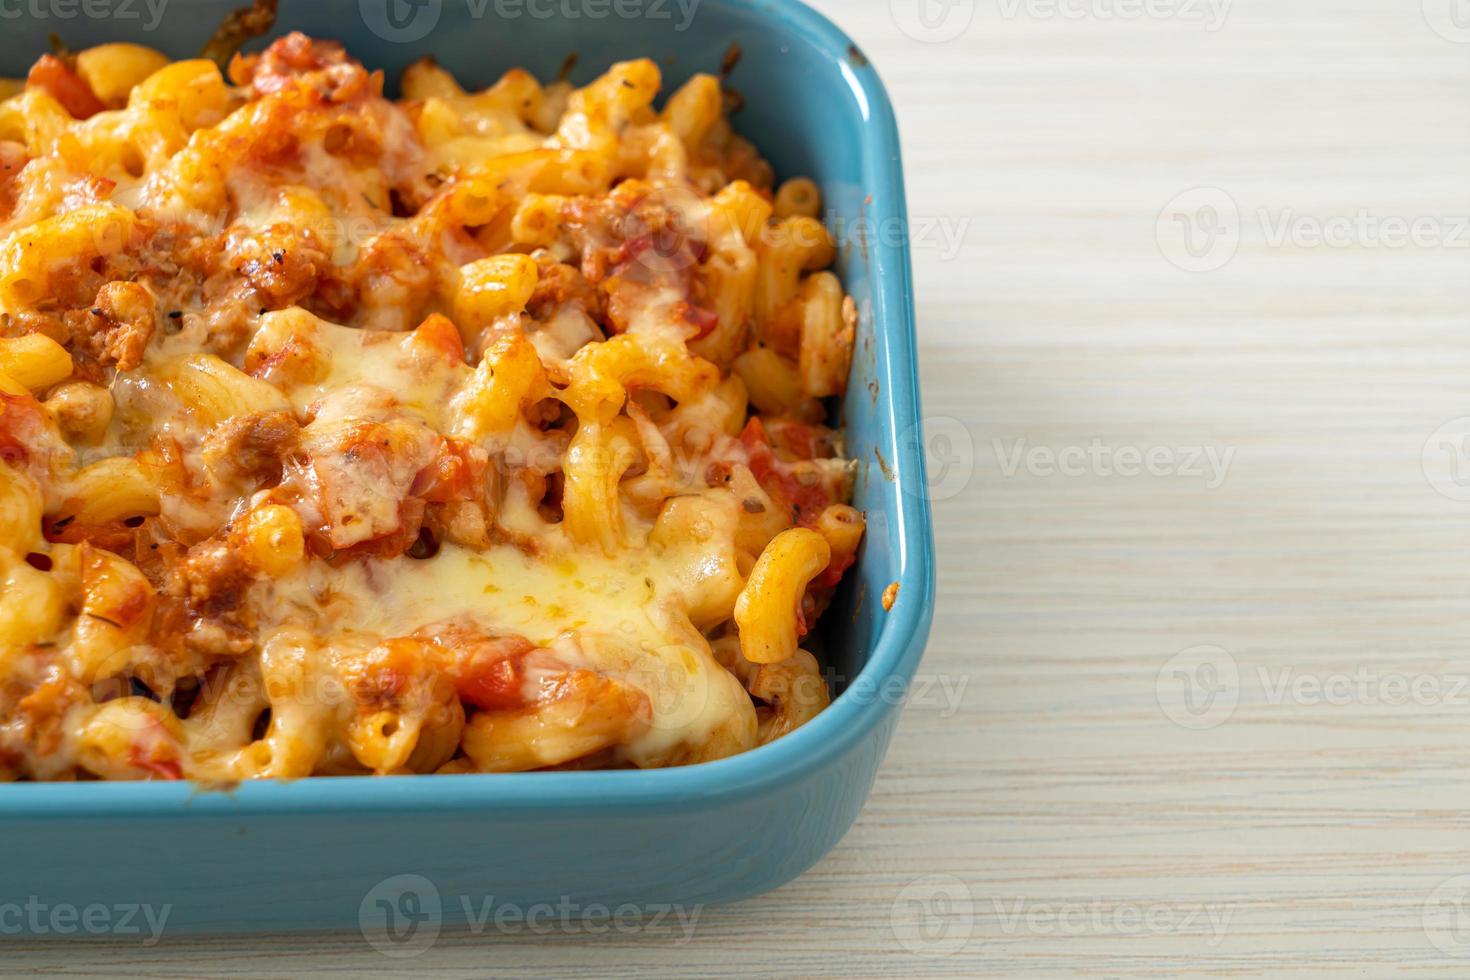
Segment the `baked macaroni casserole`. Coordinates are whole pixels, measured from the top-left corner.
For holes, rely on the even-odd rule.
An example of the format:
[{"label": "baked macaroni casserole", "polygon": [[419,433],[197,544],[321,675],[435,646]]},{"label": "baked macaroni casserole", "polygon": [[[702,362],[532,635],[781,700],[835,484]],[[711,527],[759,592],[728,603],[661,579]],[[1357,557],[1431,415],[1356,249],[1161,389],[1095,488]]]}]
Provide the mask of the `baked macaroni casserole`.
[{"label": "baked macaroni casserole", "polygon": [[584,89],[514,71],[473,93],[427,59],[406,70],[399,101],[337,44],[292,34],[226,68],[122,43],[41,57],[25,80],[0,84],[0,779],[198,779],[669,766],[718,759],[779,738],[824,709],[829,687],[803,639],[854,559],[865,521],[849,504],[852,472],[823,402],[845,389],[855,312],[829,265],[835,250],[810,179],[773,184],[771,169],[726,121],[733,98],[713,75],[696,75],[655,108],[661,73],[648,59],[617,64]]}]

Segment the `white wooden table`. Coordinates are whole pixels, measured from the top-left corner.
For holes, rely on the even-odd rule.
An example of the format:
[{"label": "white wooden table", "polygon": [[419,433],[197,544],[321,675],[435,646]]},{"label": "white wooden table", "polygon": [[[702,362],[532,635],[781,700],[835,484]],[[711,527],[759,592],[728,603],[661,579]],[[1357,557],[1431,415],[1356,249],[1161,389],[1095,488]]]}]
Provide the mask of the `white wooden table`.
[{"label": "white wooden table", "polygon": [[933,446],[950,465],[935,485],[941,596],[925,670],[929,693],[908,708],[868,807],[845,841],[814,870],[777,892],[732,908],[704,910],[687,942],[675,931],[614,935],[447,934],[416,960],[385,960],[356,935],[132,944],[9,945],[0,950],[0,972],[128,975],[444,974],[1063,976],[1470,976],[1470,853],[1470,311],[1470,8],[1455,0],[1201,0],[946,0],[919,17],[919,0],[823,1],[883,72],[898,107],[907,155],[926,402]]}]

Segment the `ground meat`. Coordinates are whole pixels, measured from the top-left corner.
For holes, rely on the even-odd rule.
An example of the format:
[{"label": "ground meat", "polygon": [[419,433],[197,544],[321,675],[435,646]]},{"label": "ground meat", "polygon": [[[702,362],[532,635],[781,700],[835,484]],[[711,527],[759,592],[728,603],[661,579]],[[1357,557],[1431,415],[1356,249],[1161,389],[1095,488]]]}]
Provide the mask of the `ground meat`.
[{"label": "ground meat", "polygon": [[250,631],[216,619],[203,618],[195,620],[184,641],[188,648],[198,653],[216,657],[236,657],[248,652],[256,645]]},{"label": "ground meat", "polygon": [[291,413],[284,411],[269,411],[236,416],[216,426],[205,439],[202,451],[204,460],[212,472],[223,477],[237,479],[258,486],[274,485],[280,481],[284,460],[298,450],[300,427]]},{"label": "ground meat", "polygon": [[425,308],[433,297],[436,283],[434,262],[420,243],[392,232],[374,236],[362,248],[353,264],[343,271],[343,280],[355,307],[366,307],[376,311],[374,320],[359,324],[374,329],[405,330],[422,321]]},{"label": "ground meat", "polygon": [[32,756],[48,756],[58,752],[66,736],[65,722],[68,709],[86,698],[86,693],[79,683],[52,666],[45,671],[42,681],[16,703],[12,711],[7,712],[6,724],[16,737],[13,743],[28,747]]},{"label": "ground meat", "polygon": [[230,78],[238,85],[249,84],[258,97],[285,89],[304,77],[313,76],[312,80],[328,100],[340,102],[353,95],[359,94],[368,75],[360,65],[351,60],[339,43],[313,39],[299,32],[293,32],[273,42],[261,55],[237,57],[229,69]]},{"label": "ground meat", "polygon": [[300,230],[282,222],[260,232],[236,231],[229,234],[225,246],[229,265],[253,287],[259,296],[261,306],[277,309],[295,304],[313,293],[322,274],[332,268],[331,258],[310,230]]},{"label": "ground meat", "polygon": [[597,320],[602,316],[600,292],[574,267],[566,264],[547,261],[542,263],[537,283],[526,309],[535,320],[546,320],[553,316],[567,303],[579,303],[585,313]]},{"label": "ground meat", "polygon": [[0,316],[0,335],[11,336],[40,333],[66,347],[75,360],[74,375],[77,380],[104,382],[108,364],[124,371],[137,368],[157,327],[157,304],[150,290],[135,282],[116,281],[102,284],[88,306],[56,312],[24,311]]},{"label": "ground meat", "polygon": [[247,590],[253,581],[251,572],[241,554],[222,539],[213,538],[193,546],[174,570],[174,578],[170,585],[170,592],[184,597],[189,611],[197,616],[220,617],[234,613],[241,608]]},{"label": "ground meat", "polygon": [[134,282],[110,282],[100,288],[90,315],[101,319],[101,364],[114,363],[119,371],[133,370],[141,365],[144,352],[157,327],[157,305],[151,293],[144,287]]},{"label": "ground meat", "polygon": [[334,551],[380,539],[390,555],[400,553],[416,539],[426,503],[411,494],[419,473],[435,461],[443,440],[421,423],[406,419],[375,422],[351,419],[314,423],[303,432],[303,446],[310,464],[306,483],[323,520],[320,534]]},{"label": "ground meat", "polygon": [[242,555],[221,538],[212,538],[190,547],[183,559],[169,569],[168,596],[183,605],[174,618],[176,627],[188,626],[182,640],[186,648],[209,657],[241,655],[253,648],[256,617],[245,603],[246,595],[253,582],[252,574]]}]

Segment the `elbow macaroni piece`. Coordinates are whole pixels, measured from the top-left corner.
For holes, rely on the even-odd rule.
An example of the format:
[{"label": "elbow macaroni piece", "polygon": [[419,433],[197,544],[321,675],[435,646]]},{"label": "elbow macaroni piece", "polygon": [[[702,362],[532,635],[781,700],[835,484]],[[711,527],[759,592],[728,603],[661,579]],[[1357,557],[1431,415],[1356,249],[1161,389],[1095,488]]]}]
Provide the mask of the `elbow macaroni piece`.
[{"label": "elbow macaroni piece", "polygon": [[815,183],[810,178],[797,177],[786,181],[778,189],[773,200],[773,209],[777,217],[782,219],[797,216],[815,218],[819,215],[821,207],[820,191]]},{"label": "elbow macaroni piece", "polygon": [[473,334],[499,318],[521,312],[535,288],[537,277],[536,263],[526,255],[507,254],[477,260],[461,268],[461,283],[454,301],[455,318],[461,328]]},{"label": "elbow macaroni piece", "polygon": [[83,50],[76,56],[76,73],[105,105],[115,108],[126,104],[133,89],[151,76],[167,67],[169,63],[166,56],[155,50],[140,45],[125,43],[108,43]]},{"label": "elbow macaroni piece", "polygon": [[0,546],[22,556],[37,547],[42,542],[41,528],[43,501],[39,487],[31,477],[12,466],[0,462]]},{"label": "elbow macaroni piece", "polygon": [[0,240],[0,311],[18,311],[42,301],[56,292],[61,278],[73,272],[78,262],[88,262],[113,256],[127,247],[138,225],[133,211],[115,204],[95,204],[81,207],[43,219]]},{"label": "elbow macaroni piece", "polygon": [[34,392],[40,392],[69,377],[73,370],[73,362],[70,354],[59,344],[43,334],[31,333],[20,337],[0,340],[0,372]]},{"label": "elbow macaroni piece", "polygon": [[116,456],[103,459],[78,471],[67,484],[69,506],[64,507],[63,520],[72,519],[83,525],[102,525],[161,512],[160,486],[136,458]]},{"label": "elbow macaroni piece", "polygon": [[293,509],[277,504],[270,504],[250,512],[244,522],[244,555],[250,564],[270,577],[280,577],[289,573],[305,559],[304,531],[300,518]]},{"label": "elbow macaroni piece", "polygon": [[253,378],[213,355],[187,355],[175,362],[160,365],[157,373],[168,385],[181,402],[207,427],[212,427],[237,415],[258,412],[280,411],[290,408],[286,398],[272,385]]},{"label": "elbow macaroni piece", "polygon": [[808,585],[829,563],[832,549],[820,534],[805,528],[792,528],[777,535],[763,551],[735,605],[734,618],[739,628],[742,649],[747,659],[760,664],[779,664],[796,654],[798,637],[806,632],[801,606]]},{"label": "elbow macaroni piece", "polygon": [[0,779],[234,779],[684,765],[722,758],[786,735],[823,709],[830,698],[811,629],[859,550],[864,524],[824,401],[845,391],[855,325],[814,181],[794,176],[775,187],[769,166],[730,128],[721,78],[700,72],[660,102],[660,69],[648,58],[621,62],[582,88],[511,69],[485,90],[469,90],[428,60],[403,73],[401,101],[384,99],[382,81],[330,43],[292,34],[221,69],[119,42],[43,61],[24,83],[0,84],[0,721]]},{"label": "elbow macaroni piece", "polygon": [[83,444],[95,444],[103,438],[111,422],[115,409],[115,400],[108,390],[94,383],[82,381],[72,381],[51,390],[44,404],[46,408],[56,420],[59,427],[70,439]]}]

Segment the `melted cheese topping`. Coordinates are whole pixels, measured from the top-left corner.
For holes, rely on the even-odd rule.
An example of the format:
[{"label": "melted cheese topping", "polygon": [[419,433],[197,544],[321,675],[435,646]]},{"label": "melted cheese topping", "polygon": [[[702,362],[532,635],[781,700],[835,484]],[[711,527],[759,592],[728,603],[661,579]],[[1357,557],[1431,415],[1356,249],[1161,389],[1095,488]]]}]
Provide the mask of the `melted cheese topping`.
[{"label": "melted cheese topping", "polygon": [[594,670],[640,689],[651,699],[652,719],[648,730],[627,745],[627,758],[637,764],[651,764],[683,746],[704,744],[734,717],[749,709],[749,698],[736,679],[716,663],[697,635],[677,628],[687,586],[674,563],[651,554],[629,554],[613,559],[574,550],[556,559],[532,559],[513,546],[497,546],[478,553],[451,544],[425,561],[369,560],[332,570],[318,564],[271,586],[268,613],[274,623],[351,623],[354,630],[378,636],[401,636],[435,622],[469,619],[518,633],[537,645],[552,648],[566,665]]},{"label": "melted cheese topping", "polygon": [[108,78],[101,98],[62,61],[41,62],[22,93],[0,102],[0,531],[0,778],[237,778],[686,764],[723,757],[780,736],[826,705],[828,692],[810,653],[763,665],[744,659],[734,610],[769,542],[795,526],[819,530],[832,557],[769,614],[799,640],[853,558],[862,520],[847,504],[850,473],[818,400],[839,391],[810,368],[850,355],[851,323],[805,276],[831,252],[823,232],[795,251],[763,242],[764,224],[811,219],[772,214],[769,169],[721,118],[718,81],[699,75],[656,111],[658,71],[650,61],[624,62],[581,91],[513,71],[485,92],[469,93],[427,62],[408,69],[399,104],[337,46],[292,34],[231,66],[228,81],[208,62],[167,64],[148,51],[106,63],[149,66],[138,78]]}]

